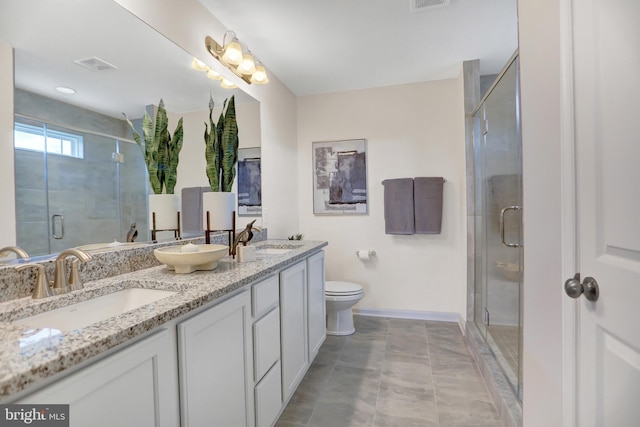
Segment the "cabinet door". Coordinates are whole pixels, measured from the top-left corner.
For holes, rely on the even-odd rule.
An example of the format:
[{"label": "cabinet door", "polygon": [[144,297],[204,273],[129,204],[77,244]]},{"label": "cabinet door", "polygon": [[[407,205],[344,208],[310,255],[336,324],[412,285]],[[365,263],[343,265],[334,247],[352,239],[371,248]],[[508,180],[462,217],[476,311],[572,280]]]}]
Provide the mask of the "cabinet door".
[{"label": "cabinet door", "polygon": [[320,251],[307,259],[308,277],[308,302],[307,306],[308,328],[308,342],[309,362],[311,363],[317,354],[326,337],[326,313],[325,290],[325,278],[324,251]]},{"label": "cabinet door", "polygon": [[219,426],[248,427],[254,425],[251,329],[250,304],[250,293],[246,291],[183,322],[178,325],[180,389],[182,427]]},{"label": "cabinet door", "polygon": [[302,379],[309,365],[308,360],[307,327],[307,291],[306,282],[307,276],[305,260],[279,273],[280,275],[281,329],[281,356],[283,401],[287,402]]},{"label": "cabinet door", "polygon": [[280,363],[276,362],[271,368],[261,381],[256,385],[255,390],[256,420],[256,427],[271,427],[275,422],[282,406],[281,383],[281,378]]},{"label": "cabinet door", "polygon": [[257,383],[280,358],[280,310],[276,307],[253,325],[254,351],[254,378]]},{"label": "cabinet door", "polygon": [[175,345],[175,335],[173,331],[164,330],[145,339],[58,381],[22,399],[18,403],[45,404],[70,404],[70,427],[90,426],[95,427],[131,426],[142,427],[173,427],[179,424],[178,392]]}]

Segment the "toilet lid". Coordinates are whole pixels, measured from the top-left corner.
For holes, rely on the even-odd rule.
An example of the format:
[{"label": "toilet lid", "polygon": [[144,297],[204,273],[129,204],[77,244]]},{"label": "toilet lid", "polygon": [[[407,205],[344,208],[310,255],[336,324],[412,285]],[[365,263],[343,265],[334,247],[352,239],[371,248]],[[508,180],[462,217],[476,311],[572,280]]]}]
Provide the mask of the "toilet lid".
[{"label": "toilet lid", "polygon": [[362,286],[357,284],[348,282],[332,281],[326,281],[325,284],[325,293],[329,295],[351,295],[361,293],[363,290]]}]

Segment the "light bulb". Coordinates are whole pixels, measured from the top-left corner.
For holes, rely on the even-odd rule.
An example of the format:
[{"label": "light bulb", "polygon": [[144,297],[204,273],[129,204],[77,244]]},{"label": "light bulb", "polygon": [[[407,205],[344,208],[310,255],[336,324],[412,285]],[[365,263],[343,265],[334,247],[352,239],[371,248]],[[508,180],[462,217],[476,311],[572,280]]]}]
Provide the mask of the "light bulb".
[{"label": "light bulb", "polygon": [[221,80],[222,78],[221,74],[214,70],[210,69],[209,69],[206,74],[208,78],[212,79],[213,80]]},{"label": "light bulb", "polygon": [[252,74],[250,81],[255,84],[265,84],[269,82],[268,77],[267,77],[265,68],[261,65],[257,65],[255,73]]},{"label": "light bulb", "polygon": [[239,65],[243,58],[242,49],[240,44],[234,40],[229,43],[225,46],[224,51],[222,58],[226,63],[233,65]]},{"label": "light bulb", "polygon": [[244,53],[242,60],[240,64],[237,68],[237,71],[245,75],[250,75],[254,73],[255,73],[256,69],[255,65],[254,60],[251,54],[247,53],[245,55]]},{"label": "light bulb", "polygon": [[220,86],[227,89],[232,89],[237,87],[234,83],[224,78],[223,78]]},{"label": "light bulb", "polygon": [[201,71],[206,71],[209,69],[207,65],[203,62],[194,57],[191,64],[191,67],[196,70]]}]

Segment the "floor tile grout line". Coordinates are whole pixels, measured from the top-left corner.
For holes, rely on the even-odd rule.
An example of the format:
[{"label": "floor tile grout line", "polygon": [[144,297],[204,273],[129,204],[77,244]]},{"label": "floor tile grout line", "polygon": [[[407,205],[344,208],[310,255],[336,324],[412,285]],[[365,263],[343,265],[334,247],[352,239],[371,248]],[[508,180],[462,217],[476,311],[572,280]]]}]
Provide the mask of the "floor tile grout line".
[{"label": "floor tile grout line", "polygon": [[432,363],[433,361],[431,351],[431,339],[428,332],[428,327],[425,321],[425,331],[427,338],[427,351],[429,358],[429,370],[431,378],[431,381],[433,385],[433,393],[435,412],[436,422],[436,426],[440,426],[439,414],[437,394],[437,389],[433,372],[433,367]]},{"label": "floor tile grout line", "polygon": [[376,419],[378,412],[378,402],[380,398],[380,392],[382,380],[382,373],[384,369],[384,364],[386,360],[386,348],[388,344],[389,340],[390,330],[390,322],[389,318],[385,318],[387,325],[386,325],[385,348],[383,359],[382,366],[379,373],[378,380],[378,388],[376,396],[376,402],[373,415],[372,423],[372,427],[374,427],[376,423]]}]

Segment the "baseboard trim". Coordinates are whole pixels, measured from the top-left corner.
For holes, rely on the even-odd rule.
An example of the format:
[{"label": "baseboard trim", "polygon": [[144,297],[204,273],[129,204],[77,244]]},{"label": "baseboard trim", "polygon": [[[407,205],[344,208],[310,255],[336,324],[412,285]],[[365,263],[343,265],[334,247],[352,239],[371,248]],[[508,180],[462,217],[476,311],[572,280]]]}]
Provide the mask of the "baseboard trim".
[{"label": "baseboard trim", "polygon": [[357,309],[353,308],[353,313],[358,315],[379,317],[400,318],[404,319],[425,320],[435,321],[452,322],[461,324],[461,316],[457,313],[421,311],[411,310],[399,310],[377,309],[371,309],[363,308]]}]

